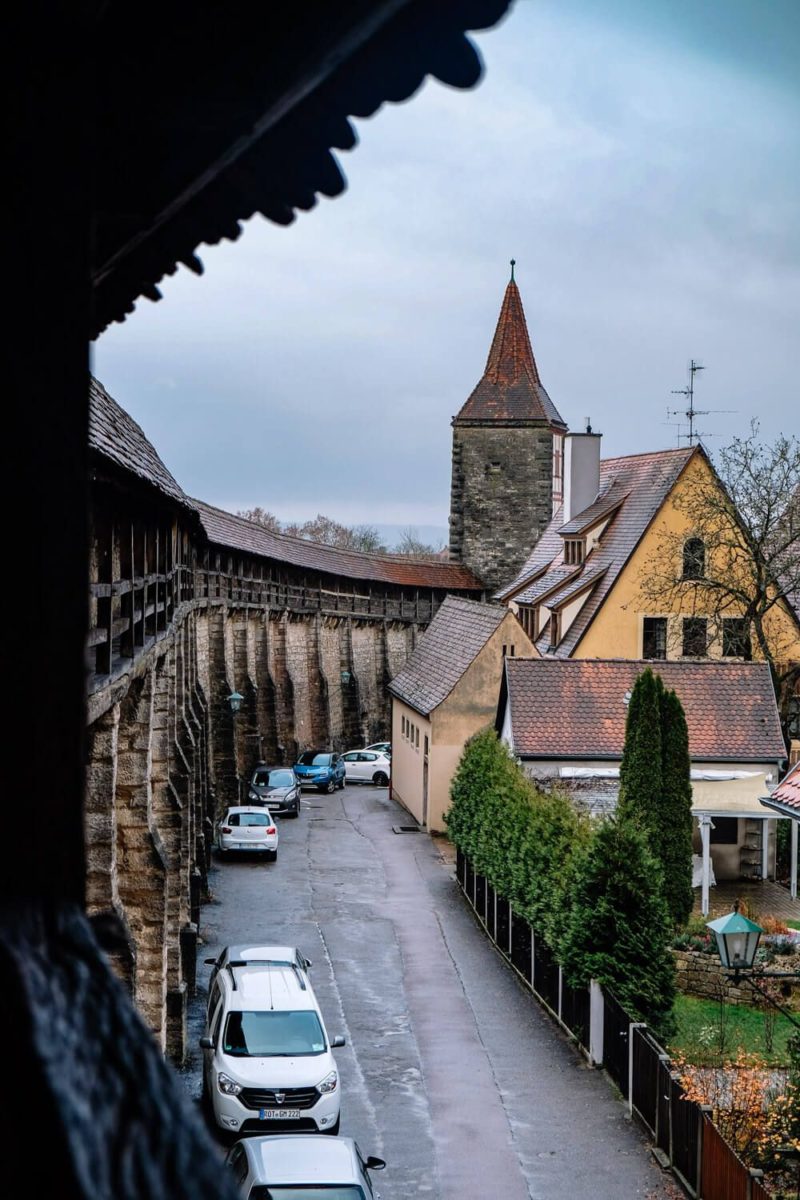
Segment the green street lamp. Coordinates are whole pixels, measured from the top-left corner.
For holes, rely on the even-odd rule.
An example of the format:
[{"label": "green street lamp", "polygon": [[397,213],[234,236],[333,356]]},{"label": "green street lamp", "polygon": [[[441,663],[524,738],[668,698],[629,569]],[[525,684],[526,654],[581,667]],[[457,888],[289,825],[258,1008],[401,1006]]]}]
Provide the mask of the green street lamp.
[{"label": "green street lamp", "polygon": [[232,714],[235,716],[239,711],[244,698],[241,694],[236,691],[234,691],[226,698],[230,706]]},{"label": "green street lamp", "polygon": [[351,677],[351,673],[346,670],[341,670],[341,680],[342,684],[347,685],[349,684]]},{"label": "green street lamp", "polygon": [[736,975],[743,970],[752,970],[763,928],[738,912],[739,905],[737,900],[733,911],[707,924],[715,938],[718,952],[723,966],[734,971]]}]

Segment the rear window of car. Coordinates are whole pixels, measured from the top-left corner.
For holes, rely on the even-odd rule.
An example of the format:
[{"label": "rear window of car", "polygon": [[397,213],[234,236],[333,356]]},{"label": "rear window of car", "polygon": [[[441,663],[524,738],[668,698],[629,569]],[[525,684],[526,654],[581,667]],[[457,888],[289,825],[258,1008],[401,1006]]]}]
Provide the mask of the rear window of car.
[{"label": "rear window of car", "polygon": [[264,770],[255,772],[253,780],[253,785],[263,787],[291,787],[294,782],[294,777],[293,772],[289,769],[276,769],[271,771]]},{"label": "rear window of car", "polygon": [[309,766],[313,765],[320,766],[328,766],[331,760],[331,755],[328,753],[320,753],[308,752],[300,756],[299,765]]},{"label": "rear window of car", "polygon": [[271,1185],[257,1185],[251,1188],[248,1194],[250,1200],[364,1200],[364,1190],[358,1185]]},{"label": "rear window of car", "polygon": [[265,826],[271,823],[271,819],[269,813],[235,813],[229,815],[225,822],[231,826],[237,827],[250,826]]},{"label": "rear window of car", "polygon": [[266,1056],[289,1057],[317,1055],[325,1052],[325,1037],[317,1014],[311,1010],[294,1011],[233,1011],[228,1014],[223,1041],[224,1053],[239,1057],[257,1057]]}]

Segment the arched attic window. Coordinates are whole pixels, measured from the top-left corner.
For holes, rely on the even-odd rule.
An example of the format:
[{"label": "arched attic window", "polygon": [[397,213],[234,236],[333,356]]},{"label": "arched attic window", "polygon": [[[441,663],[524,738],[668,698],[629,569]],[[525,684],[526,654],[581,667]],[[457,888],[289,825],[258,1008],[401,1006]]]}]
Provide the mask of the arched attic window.
[{"label": "arched attic window", "polygon": [[683,572],[682,579],[687,580],[702,580],[705,576],[705,543],[700,537],[690,537],[685,541],[683,549]]}]

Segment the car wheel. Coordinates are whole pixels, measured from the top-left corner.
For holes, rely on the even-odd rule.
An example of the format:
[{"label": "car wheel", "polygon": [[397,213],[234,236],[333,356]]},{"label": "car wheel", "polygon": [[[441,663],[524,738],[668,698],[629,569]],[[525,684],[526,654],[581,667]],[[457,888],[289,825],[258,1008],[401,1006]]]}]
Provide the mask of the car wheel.
[{"label": "car wheel", "polygon": [[383,772],[377,772],[373,778],[374,785],[380,787],[384,787],[388,786],[389,780],[387,775]]},{"label": "car wheel", "polygon": [[222,847],[216,846],[216,855],[219,860],[225,860],[226,856],[226,851],[221,848]]},{"label": "car wheel", "polygon": [[271,851],[267,851],[265,857],[268,862],[273,862],[277,861],[277,850],[273,850]]},{"label": "car wheel", "polygon": [[339,1134],[340,1126],[340,1115],[336,1120],[333,1126],[328,1127],[324,1132],[330,1135],[335,1136]]},{"label": "car wheel", "polygon": [[331,794],[334,792],[336,785],[334,780],[330,780],[324,789],[327,794]]},{"label": "car wheel", "polygon": [[292,811],[285,814],[288,819],[296,819],[299,815],[299,803],[298,806]]}]

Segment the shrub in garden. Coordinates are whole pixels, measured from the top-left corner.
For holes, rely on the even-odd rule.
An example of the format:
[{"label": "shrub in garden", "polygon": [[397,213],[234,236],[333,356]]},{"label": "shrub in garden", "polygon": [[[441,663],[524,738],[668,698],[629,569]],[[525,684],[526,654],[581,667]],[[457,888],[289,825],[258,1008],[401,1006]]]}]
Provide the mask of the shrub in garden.
[{"label": "shrub in garden", "polygon": [[563,901],[570,859],[576,847],[584,843],[588,836],[587,820],[576,813],[567,798],[559,794],[544,795],[528,780],[504,743],[499,740],[494,730],[488,729],[474,736],[467,744],[451,786],[451,806],[446,818],[450,838],[469,858],[473,867],[552,944],[563,923]]},{"label": "shrub in garden", "polygon": [[675,967],[670,945],[673,934],[672,923],[661,890],[660,868],[649,848],[645,834],[633,821],[612,819],[601,822],[590,842],[578,852],[572,867],[571,906],[557,950],[569,984],[583,987],[593,978],[609,989],[632,1017],[646,1021],[661,1038],[669,1038],[674,1028]]}]

